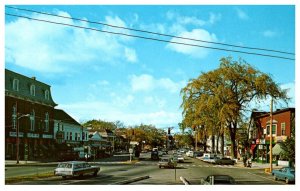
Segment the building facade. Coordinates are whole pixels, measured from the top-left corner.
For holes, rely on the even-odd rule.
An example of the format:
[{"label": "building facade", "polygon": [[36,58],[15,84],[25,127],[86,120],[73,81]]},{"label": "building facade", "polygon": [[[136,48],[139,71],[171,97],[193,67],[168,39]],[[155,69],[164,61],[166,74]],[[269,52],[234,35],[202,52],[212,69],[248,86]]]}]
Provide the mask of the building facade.
[{"label": "building facade", "polygon": [[53,140],[54,112],[54,108],[57,104],[53,100],[51,94],[50,86],[44,83],[39,81],[34,77],[30,78],[12,71],[5,69],[5,159],[17,159],[17,154],[20,160],[31,160],[42,159],[51,157],[51,154],[54,150]]},{"label": "building facade", "polygon": [[[252,141],[250,150],[253,158],[260,162],[269,162],[270,140],[270,134],[271,136],[270,127],[270,113],[266,112],[252,112],[251,118],[250,122],[249,137]],[[283,142],[289,137],[291,137],[292,127],[295,126],[295,108],[288,108],[279,110],[273,112],[272,130],[272,147],[274,148],[277,143]],[[273,157],[274,163],[279,157]]]},{"label": "building facade", "polygon": [[80,124],[68,114],[64,111],[59,109],[55,109],[54,112],[54,131],[53,133],[54,137],[57,147],[58,147],[63,144],[66,144],[67,146],[74,147],[85,146],[88,141],[88,131],[86,127],[84,127]]}]

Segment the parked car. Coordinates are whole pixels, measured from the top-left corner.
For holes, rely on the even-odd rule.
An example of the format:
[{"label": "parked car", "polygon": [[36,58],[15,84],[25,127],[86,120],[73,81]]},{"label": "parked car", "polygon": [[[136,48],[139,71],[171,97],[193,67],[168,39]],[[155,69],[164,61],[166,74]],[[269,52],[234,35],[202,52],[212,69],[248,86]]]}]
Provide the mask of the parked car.
[{"label": "parked car", "polygon": [[207,176],[207,178],[201,181],[202,184],[211,185],[227,185],[236,184],[236,183],[233,177],[232,177],[228,175],[211,175]]},{"label": "parked car", "polygon": [[93,176],[97,176],[98,172],[100,171],[100,167],[96,166],[92,166],[86,162],[84,161],[70,161],[66,162],[63,162],[59,163],[57,167],[55,168],[54,173],[55,176],[62,176],[64,179],[69,176],[71,177],[78,176],[82,176],[86,174],[92,174]]},{"label": "parked car", "polygon": [[274,176],[274,180],[284,180],[287,184],[291,182],[295,182],[295,169],[290,167],[283,167],[283,168],[276,170],[272,170],[272,175]]},{"label": "parked car", "polygon": [[177,164],[172,158],[162,158],[159,162],[158,164],[159,168],[163,168],[161,167],[168,168],[174,168],[178,165]]},{"label": "parked car", "polygon": [[235,161],[229,158],[224,157],[222,158],[214,158],[216,159],[212,162],[215,164],[224,165],[234,165]]},{"label": "parked car", "polygon": [[193,151],[193,156],[194,158],[198,157],[202,157],[203,156],[203,152],[199,151],[195,151],[194,153]]},{"label": "parked car", "polygon": [[191,157],[193,157],[193,153],[195,152],[192,151],[188,151],[187,153],[186,151],[186,156]]}]

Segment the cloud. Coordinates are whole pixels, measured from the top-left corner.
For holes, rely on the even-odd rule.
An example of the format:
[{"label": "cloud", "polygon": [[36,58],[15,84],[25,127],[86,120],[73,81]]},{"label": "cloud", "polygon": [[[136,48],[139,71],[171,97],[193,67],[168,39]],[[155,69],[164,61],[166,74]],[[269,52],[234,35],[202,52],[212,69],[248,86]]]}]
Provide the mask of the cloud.
[{"label": "cloud", "polygon": [[[82,67],[86,67],[88,63],[93,63],[93,67],[97,64],[110,63],[136,62],[138,60],[135,50],[124,45],[124,44],[132,39],[130,38],[93,31],[35,21],[22,18],[20,18],[12,22],[6,23],[5,28],[5,54],[6,62],[12,63],[23,67],[42,72],[53,73],[71,71],[75,68]],[[32,18],[48,20],[66,23],[68,24],[89,27],[89,24],[82,22],[76,22],[69,19],[33,14]],[[127,25],[118,17],[105,17],[107,23],[116,25],[125,26]],[[67,13],[58,11],[57,14],[61,16],[72,17]],[[21,27],[22,32],[19,31]]]},{"label": "cloud", "polygon": [[220,20],[221,20],[222,17],[220,13],[216,14],[214,13],[210,13],[210,17],[209,18],[208,23],[213,24]]},{"label": "cloud", "polygon": [[271,38],[276,37],[277,36],[277,32],[270,30],[264,30],[266,31],[262,31],[264,32],[262,33],[264,37]]},{"label": "cloud", "polygon": [[134,49],[126,48],[125,49],[125,57],[129,62],[136,63],[137,62],[137,58],[136,51]]},{"label": "cloud", "polygon": [[249,18],[249,17],[246,12],[245,12],[242,10],[238,8],[235,8],[237,14],[239,19],[244,20],[248,20]]},{"label": "cloud", "polygon": [[151,112],[140,112],[128,111],[121,105],[117,105],[116,103],[112,103],[97,101],[89,101],[87,102],[80,102],[68,104],[61,104],[57,107],[64,110],[70,114],[74,118],[78,121],[83,121],[93,119],[99,119],[109,121],[116,121],[118,120],[123,122],[127,125],[138,125],[142,123],[145,124],[151,124],[162,127],[171,124],[177,123],[181,121],[181,112],[172,112],[161,109],[162,110]]},{"label": "cloud", "polygon": [[[167,48],[176,52],[191,56],[191,57],[198,58],[204,58],[209,52],[209,50],[208,49],[192,46],[168,43]],[[180,36],[186,38],[197,39],[205,41],[210,41],[217,42],[217,38],[215,34],[211,34],[207,31],[203,29],[195,29],[190,32],[186,31],[179,34],[178,36]],[[205,46],[209,46],[208,44],[202,43],[197,43],[190,41],[185,40],[183,39],[179,39],[173,38],[172,37],[171,42],[177,42],[184,43],[195,44]]]},{"label": "cloud", "polygon": [[130,76],[130,80],[131,88],[134,92],[142,91],[147,92],[153,91],[155,89],[162,89],[166,90],[170,93],[179,93],[181,88],[185,85],[185,82],[183,81],[179,82],[175,82],[168,78],[164,78],[156,79],[152,76],[147,74],[143,74],[139,76],[134,75]]}]

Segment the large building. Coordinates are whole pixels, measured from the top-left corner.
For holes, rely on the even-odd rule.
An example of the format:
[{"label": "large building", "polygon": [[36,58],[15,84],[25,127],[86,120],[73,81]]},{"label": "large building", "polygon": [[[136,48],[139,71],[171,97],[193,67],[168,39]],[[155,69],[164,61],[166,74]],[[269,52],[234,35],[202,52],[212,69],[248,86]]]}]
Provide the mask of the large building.
[{"label": "large building", "polygon": [[54,108],[57,104],[52,100],[50,86],[44,83],[39,81],[34,77],[30,78],[6,69],[5,70],[5,159],[17,159],[17,154],[20,160],[33,160],[46,158],[51,156],[51,153],[54,152],[53,142],[54,112]]},{"label": "large building", "polygon": [[[251,116],[249,133],[250,131],[250,138],[252,142],[250,150],[252,154],[254,159],[258,161],[265,162],[269,162],[269,158],[270,134],[271,134],[270,129],[270,113],[266,112],[261,112],[253,111]],[[288,108],[279,110],[273,112],[272,131],[272,146],[274,149],[277,143],[284,142],[287,138],[292,136],[292,128],[295,127],[295,108]],[[273,157],[274,161],[279,158]],[[273,155],[277,155],[274,152]]]}]

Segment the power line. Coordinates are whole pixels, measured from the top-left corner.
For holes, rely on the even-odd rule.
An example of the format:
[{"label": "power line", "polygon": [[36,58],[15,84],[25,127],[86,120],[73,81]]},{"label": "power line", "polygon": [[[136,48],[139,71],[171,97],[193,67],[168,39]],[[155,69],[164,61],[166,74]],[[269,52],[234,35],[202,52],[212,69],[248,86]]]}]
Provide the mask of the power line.
[{"label": "power line", "polygon": [[215,42],[202,40],[198,39],[182,37],[173,35],[165,34],[149,31],[124,27],[108,24],[100,22],[90,21],[82,19],[71,17],[62,16],[54,14],[43,12],[33,10],[29,9],[19,8],[10,6],[6,6],[7,8],[19,10],[41,14],[63,18],[68,19],[79,21],[81,21],[94,24],[98,24],[111,27],[133,31],[151,34],[162,36],[175,38],[179,39],[188,40],[194,41],[207,43],[220,45],[232,47],[239,48],[247,49],[264,51],[280,53],[284,54],[295,55],[295,53],[293,53],[282,51],[270,49],[261,48],[245,46],[234,45],[232,44]]},{"label": "power line", "polygon": [[273,55],[257,53],[253,52],[240,51],[236,50],[232,50],[221,48],[204,46],[200,45],[184,43],[180,42],[171,41],[160,39],[148,37],[141,36],[137,35],[133,35],[117,32],[115,32],[103,30],[87,27],[80,26],[76,25],[69,24],[58,22],[51,21],[42,19],[38,19],[25,16],[12,14],[8,13],[5,13],[5,15],[33,20],[43,22],[54,24],[67,26],[72,27],[84,29],[96,31],[106,33],[112,34],[125,36],[138,38],[143,39],[156,41],[169,43],[183,45],[197,47],[210,49],[222,51],[239,53],[268,57],[278,58],[282,59],[291,60],[296,60],[292,58],[291,58]]}]

